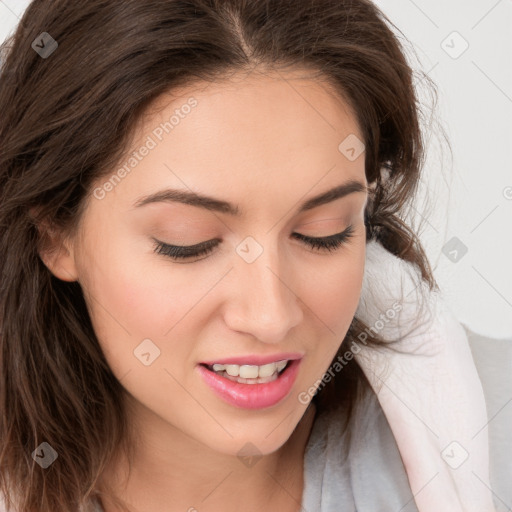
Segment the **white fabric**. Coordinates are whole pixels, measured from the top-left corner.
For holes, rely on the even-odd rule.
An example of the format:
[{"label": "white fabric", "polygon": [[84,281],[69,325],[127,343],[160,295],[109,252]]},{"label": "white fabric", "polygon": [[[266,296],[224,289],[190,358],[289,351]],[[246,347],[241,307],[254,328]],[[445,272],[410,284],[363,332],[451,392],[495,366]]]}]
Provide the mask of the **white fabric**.
[{"label": "white fabric", "polygon": [[419,512],[495,512],[489,480],[488,420],[484,395],[465,332],[437,291],[429,292],[416,267],[391,254],[375,241],[367,243],[367,252],[363,288],[356,316],[375,330],[365,333],[369,336],[377,333],[386,340],[400,340],[394,347],[406,353],[401,354],[385,348],[381,349],[370,348],[362,342],[355,357],[371,384],[386,416],[399,448]]}]

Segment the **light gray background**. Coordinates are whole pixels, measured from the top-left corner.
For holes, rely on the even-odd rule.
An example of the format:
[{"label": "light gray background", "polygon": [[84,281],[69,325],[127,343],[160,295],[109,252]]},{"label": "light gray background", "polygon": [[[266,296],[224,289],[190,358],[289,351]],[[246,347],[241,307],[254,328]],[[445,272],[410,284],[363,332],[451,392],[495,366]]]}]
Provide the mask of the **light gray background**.
[{"label": "light gray background", "polygon": [[[377,4],[414,46],[407,50],[414,69],[427,72],[438,88],[438,103],[434,116],[447,133],[453,152],[453,159],[437,133],[436,125],[426,126],[425,136],[428,143],[428,157],[419,200],[411,211],[410,220],[422,228],[421,235],[437,279],[458,319],[478,333],[500,338],[512,336],[512,174],[511,170],[512,118],[512,0],[434,0],[376,0]],[[28,0],[0,0],[0,41],[14,30],[19,18],[28,4]],[[430,100],[425,87],[425,82],[418,73],[416,84],[428,118]],[[468,251],[463,255],[463,245]]]}]

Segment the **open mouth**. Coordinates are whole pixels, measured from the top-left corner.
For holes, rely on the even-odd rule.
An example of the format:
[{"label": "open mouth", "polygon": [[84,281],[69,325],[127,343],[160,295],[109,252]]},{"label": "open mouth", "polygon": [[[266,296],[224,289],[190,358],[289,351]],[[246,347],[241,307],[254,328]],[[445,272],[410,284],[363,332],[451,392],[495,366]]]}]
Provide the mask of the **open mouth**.
[{"label": "open mouth", "polygon": [[259,409],[276,405],[290,394],[298,373],[301,359],[290,359],[259,366],[253,365],[214,364],[199,363],[196,367],[207,386],[218,396],[231,405],[247,409]]},{"label": "open mouth", "polygon": [[217,364],[209,365],[201,363],[202,366],[222,377],[232,381],[244,384],[259,384],[268,383],[278,379],[282,373],[286,371],[292,361],[290,360],[284,360],[260,366],[252,365],[235,365]]}]

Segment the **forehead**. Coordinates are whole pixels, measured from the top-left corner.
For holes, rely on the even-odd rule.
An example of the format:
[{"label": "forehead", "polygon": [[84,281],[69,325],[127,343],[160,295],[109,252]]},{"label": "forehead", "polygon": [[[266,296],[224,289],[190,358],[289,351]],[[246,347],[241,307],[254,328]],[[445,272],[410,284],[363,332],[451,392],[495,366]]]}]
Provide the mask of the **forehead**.
[{"label": "forehead", "polygon": [[[348,137],[362,138],[356,119],[350,107],[336,91],[323,81],[311,78],[304,72],[273,72],[269,74],[255,73],[231,76],[219,82],[201,83],[175,89],[158,97],[146,110],[135,129],[131,152],[150,145],[151,149],[141,157],[108,199],[122,198],[125,208],[130,208],[137,199],[165,187],[193,191],[219,197],[248,208],[261,209],[277,201],[294,202],[306,195],[312,195],[352,179],[364,182],[364,154],[352,161],[340,151],[340,144]],[[129,154],[119,165],[128,162]]]},{"label": "forehead", "polygon": [[137,127],[141,133],[147,132],[158,119],[168,120],[170,112],[179,112],[193,96],[200,108],[194,107],[194,111],[199,111],[201,119],[205,122],[215,119],[218,123],[219,130],[232,126],[234,131],[245,126],[253,131],[260,129],[271,131],[281,118],[283,124],[292,119],[295,126],[288,126],[288,131],[304,126],[315,116],[316,122],[311,129],[322,123],[333,131],[348,131],[361,136],[354,111],[342,92],[334,87],[323,75],[307,70],[295,70],[282,71],[275,70],[263,72],[253,71],[225,76],[214,82],[199,82],[176,88],[159,96],[148,106]]}]

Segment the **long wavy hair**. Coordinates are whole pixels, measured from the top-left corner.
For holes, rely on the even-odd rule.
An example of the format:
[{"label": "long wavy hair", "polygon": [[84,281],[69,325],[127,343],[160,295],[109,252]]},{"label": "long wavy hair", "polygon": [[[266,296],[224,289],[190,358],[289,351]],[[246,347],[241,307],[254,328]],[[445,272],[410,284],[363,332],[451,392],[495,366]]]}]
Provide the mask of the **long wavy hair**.
[{"label": "long wavy hair", "polygon": [[[33,0],[13,34],[1,45],[0,104],[0,485],[7,507],[16,506],[17,511],[76,511],[89,500],[109,492],[99,489],[100,475],[120,448],[131,454],[130,428],[125,421],[124,389],[107,364],[90,320],[80,283],[56,279],[41,260],[39,250],[48,235],[41,225],[52,226],[71,234],[76,231],[94,180],[109,175],[128,149],[135,125],[151,102],[171,89],[204,81],[213,82],[232,73],[262,67],[279,70],[298,68],[311,70],[351,104],[364,137],[366,179],[374,184],[365,213],[367,240],[376,238],[393,254],[416,265],[431,288],[436,286],[429,264],[416,233],[404,221],[404,212],[416,193],[425,155],[420,106],[414,86],[414,75],[394,26],[369,0],[86,0]],[[343,403],[349,409],[368,389],[368,382],[354,359],[313,398],[318,407],[328,408],[334,401]],[[44,471],[35,463],[32,452],[44,441],[58,452],[58,460]],[[338,355],[367,327],[355,317]],[[43,57],[35,48],[50,44],[45,31],[59,44],[54,52]],[[367,341],[375,346],[383,341],[376,335]]]}]

